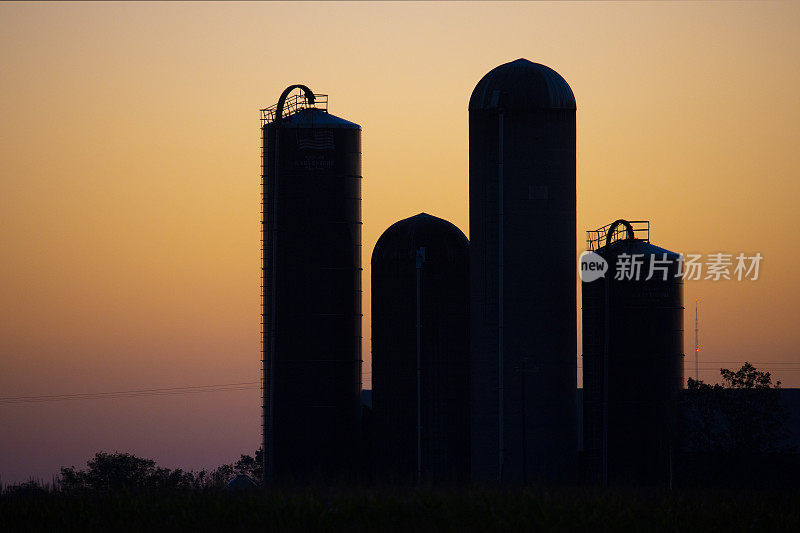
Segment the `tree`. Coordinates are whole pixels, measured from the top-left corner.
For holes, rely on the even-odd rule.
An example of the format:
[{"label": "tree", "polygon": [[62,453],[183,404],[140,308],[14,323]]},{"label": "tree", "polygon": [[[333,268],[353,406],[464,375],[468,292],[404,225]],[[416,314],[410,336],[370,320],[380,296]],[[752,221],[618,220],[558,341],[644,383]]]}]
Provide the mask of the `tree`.
[{"label": "tree", "polygon": [[143,459],[127,453],[115,453],[111,454],[100,452],[87,462],[89,469],[87,473],[87,480],[90,485],[98,489],[142,488],[146,486],[148,481],[155,473],[155,461],[150,459]]},{"label": "tree", "polygon": [[261,478],[263,455],[259,449],[254,456],[242,455],[236,463],[222,465],[211,471],[202,470],[198,472],[158,467],[154,460],[140,458],[128,453],[112,453],[100,452],[87,462],[87,470],[79,470],[74,467],[62,467],[57,479],[59,488],[65,491],[88,490],[97,490],[182,489],[222,488],[237,474],[247,474],[258,482]]},{"label": "tree", "polygon": [[205,477],[205,470],[197,474],[193,472],[184,472],[180,469],[172,470],[167,468],[157,467],[154,460],[140,458],[128,453],[112,453],[100,452],[87,462],[87,470],[78,470],[74,467],[62,467],[58,479],[58,486],[64,491],[84,490],[157,489],[199,488]]},{"label": "tree", "polygon": [[261,482],[263,475],[263,452],[260,447],[255,453],[255,457],[247,455],[241,455],[241,457],[234,466],[235,473],[240,474],[245,474],[249,476],[257,482]]},{"label": "tree", "polygon": [[721,374],[726,388],[737,389],[755,389],[759,390],[770,389],[779,389],[781,384],[778,380],[773,387],[770,373],[758,371],[751,363],[746,362],[738,371],[734,372],[728,369],[720,369]]},{"label": "tree", "polygon": [[37,480],[32,478],[27,481],[17,484],[10,485],[3,489],[0,485],[0,494],[22,496],[40,495],[46,493],[50,488]]},{"label": "tree", "polygon": [[708,385],[700,380],[688,379],[688,391],[684,404],[685,438],[689,448],[695,451],[732,454],[736,455],[787,451],[784,442],[787,434],[784,425],[785,414],[780,399],[780,380],[773,385],[770,373],[757,370],[751,363],[747,362],[738,370],[720,369],[723,384]]}]

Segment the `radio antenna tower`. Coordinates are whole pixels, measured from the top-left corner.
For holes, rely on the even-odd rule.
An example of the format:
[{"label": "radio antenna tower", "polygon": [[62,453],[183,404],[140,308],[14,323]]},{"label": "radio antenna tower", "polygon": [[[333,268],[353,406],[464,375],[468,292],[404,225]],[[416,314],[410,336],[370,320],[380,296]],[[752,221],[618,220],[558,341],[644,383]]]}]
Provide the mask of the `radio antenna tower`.
[{"label": "radio antenna tower", "polygon": [[699,353],[700,349],[699,342],[699,328],[698,315],[699,299],[696,299],[695,302],[695,379],[699,381]]}]

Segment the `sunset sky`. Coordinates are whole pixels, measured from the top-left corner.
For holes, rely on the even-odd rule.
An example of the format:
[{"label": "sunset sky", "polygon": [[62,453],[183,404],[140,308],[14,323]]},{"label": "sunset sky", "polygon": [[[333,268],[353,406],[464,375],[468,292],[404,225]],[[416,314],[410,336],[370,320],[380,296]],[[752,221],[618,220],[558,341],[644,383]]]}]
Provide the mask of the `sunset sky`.
[{"label": "sunset sky", "polygon": [[[259,108],[273,104],[284,87],[299,82],[330,96],[329,111],[363,127],[364,385],[369,388],[369,258],[377,238],[391,223],[422,211],[450,220],[469,235],[467,102],[473,86],[492,67],[522,57],[551,66],[570,83],[577,101],[577,252],[585,250],[585,232],[620,218],[651,220],[651,242],[682,253],[763,254],[758,281],[688,281],[685,288],[687,375],[693,375],[694,299],[701,299],[701,379],[716,381],[719,368],[751,360],[790,387],[800,387],[800,265],[798,197],[800,192],[800,4],[794,2],[714,3],[309,3],[247,3],[151,4],[1,4],[0,11],[0,388],[1,398],[256,382],[260,373],[259,278]],[[242,391],[0,405],[0,482],[9,483],[35,476],[48,481],[60,466],[82,466],[95,451],[126,451],[184,469],[212,468],[260,445],[260,402],[257,384]]]}]

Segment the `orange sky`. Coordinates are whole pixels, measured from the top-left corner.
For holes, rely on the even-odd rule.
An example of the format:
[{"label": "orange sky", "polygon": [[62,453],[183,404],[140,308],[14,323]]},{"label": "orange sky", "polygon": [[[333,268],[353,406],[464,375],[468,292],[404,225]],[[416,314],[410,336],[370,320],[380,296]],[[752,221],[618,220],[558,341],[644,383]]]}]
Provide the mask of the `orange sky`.
[{"label": "orange sky", "polygon": [[[330,112],[363,125],[364,266],[380,233],[395,220],[423,211],[451,220],[468,234],[467,159],[467,101],[472,88],[487,70],[520,56],[554,67],[571,84],[577,100],[578,251],[583,249],[584,232],[619,218],[650,219],[654,244],[686,253],[760,252],[764,257],[758,282],[688,282],[686,305],[701,297],[702,357],[708,361],[760,361],[788,386],[800,386],[797,250],[800,116],[800,8],[797,3],[644,3],[630,5],[573,3],[335,4],[0,4],[0,247],[0,397],[257,381],[259,370],[259,108],[272,104],[286,85],[302,82],[330,97]],[[130,451],[172,467],[197,468],[229,461],[259,446],[259,392],[252,389],[240,392],[0,406],[0,481],[7,483],[35,475],[46,479],[62,465],[81,465],[96,450]],[[365,373],[369,370],[369,269],[365,268]],[[687,312],[686,353],[693,351],[693,311]],[[705,363],[700,377],[714,381],[719,364]]]}]

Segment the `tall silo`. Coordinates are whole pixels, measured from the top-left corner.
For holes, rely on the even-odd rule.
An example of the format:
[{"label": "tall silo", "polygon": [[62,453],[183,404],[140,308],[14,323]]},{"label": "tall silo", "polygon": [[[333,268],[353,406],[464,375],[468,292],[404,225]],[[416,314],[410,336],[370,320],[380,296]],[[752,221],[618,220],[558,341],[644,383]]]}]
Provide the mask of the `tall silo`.
[{"label": "tall silo", "polygon": [[[352,472],[360,426],[361,350],[361,126],[327,113],[327,95],[315,95],[305,85],[292,85],[283,92],[277,104],[262,111],[263,381],[263,439],[266,452],[265,475],[267,482],[335,478]],[[301,94],[290,95],[297,88]]]},{"label": "tall silo", "polygon": [[469,166],[471,265],[471,421],[472,472],[475,479],[515,482],[570,482],[575,480],[577,455],[575,398],[576,390],[576,218],[575,99],[567,82],[551,68],[520,58],[493,69],[482,78],[473,91],[469,103]]},{"label": "tall silo", "polygon": [[649,223],[642,221],[629,222],[621,220],[589,233],[589,247],[607,262],[609,268],[604,277],[582,283],[583,369],[584,381],[584,452],[587,482],[605,485],[669,485],[678,396],[683,383],[683,280],[678,275],[681,268],[680,255],[649,243]]},{"label": "tall silo", "polygon": [[469,355],[469,242],[463,233],[450,222],[422,213],[395,223],[383,233],[376,244],[371,260],[373,406],[376,422],[379,471],[388,480],[436,482],[466,480],[469,469],[469,394],[468,379]]}]

